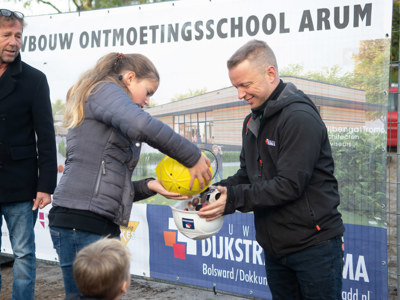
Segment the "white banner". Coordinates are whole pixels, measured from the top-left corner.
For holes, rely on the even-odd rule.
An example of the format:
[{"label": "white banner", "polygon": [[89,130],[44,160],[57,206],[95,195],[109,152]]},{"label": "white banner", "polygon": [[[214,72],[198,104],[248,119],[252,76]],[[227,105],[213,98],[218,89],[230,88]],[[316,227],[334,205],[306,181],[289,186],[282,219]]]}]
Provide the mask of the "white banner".
[{"label": "white banner", "polygon": [[355,1],[324,1],[308,0],[302,1],[284,0],[279,2],[262,0],[187,0],[82,12],[40,16],[26,18],[27,25],[24,32],[22,54],[22,59],[40,69],[47,75],[50,84],[52,101],[59,99],[64,100],[67,90],[77,79],[80,74],[93,66],[102,55],[110,52],[141,53],[147,56],[154,62],[160,73],[161,79],[159,88],[153,98],[157,104],[165,103],[175,96],[196,89],[206,89],[210,91],[226,87],[231,85],[227,75],[226,62],[233,52],[247,41],[253,39],[264,39],[275,51],[280,69],[295,64],[303,64],[305,71],[320,70],[337,65],[345,72],[353,69],[352,55],[358,53],[361,40],[385,39],[391,35],[391,4],[391,0]]}]

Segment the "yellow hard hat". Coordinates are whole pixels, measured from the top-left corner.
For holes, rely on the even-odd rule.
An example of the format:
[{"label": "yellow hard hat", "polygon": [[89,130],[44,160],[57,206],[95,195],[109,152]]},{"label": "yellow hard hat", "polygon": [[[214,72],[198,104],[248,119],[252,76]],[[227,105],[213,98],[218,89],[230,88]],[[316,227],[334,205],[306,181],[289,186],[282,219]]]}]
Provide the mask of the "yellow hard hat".
[{"label": "yellow hard hat", "polygon": [[[178,193],[182,195],[192,196],[199,194],[208,188],[209,184],[202,189],[201,188],[197,177],[194,182],[191,191],[189,188],[191,176],[188,168],[183,165],[177,161],[168,156],[164,156],[164,157],[159,163],[156,168],[157,177],[167,191]],[[212,167],[210,166],[209,168],[212,174]],[[204,155],[204,153],[201,154]]]}]

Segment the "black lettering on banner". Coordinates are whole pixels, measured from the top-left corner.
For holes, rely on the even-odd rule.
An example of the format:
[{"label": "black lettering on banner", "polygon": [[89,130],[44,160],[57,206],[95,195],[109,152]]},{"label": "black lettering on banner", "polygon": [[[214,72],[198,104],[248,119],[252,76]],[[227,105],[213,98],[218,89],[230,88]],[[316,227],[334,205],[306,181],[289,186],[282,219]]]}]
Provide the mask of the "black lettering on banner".
[{"label": "black lettering on banner", "polygon": [[49,37],[49,49],[53,51],[54,50],[56,49],[57,45],[57,34],[50,34]]},{"label": "black lettering on banner", "polygon": [[135,45],[137,38],[137,32],[135,28],[134,27],[130,27],[127,32],[127,36],[126,34],[127,39],[127,43],[131,46]]},{"label": "black lettering on banner", "polygon": [[84,49],[88,46],[89,42],[89,34],[85,31],[81,33],[79,40],[79,44],[82,49]]},{"label": "black lettering on banner", "polygon": [[66,33],[64,35],[60,33],[59,34],[60,45],[62,50],[66,49],[64,48],[70,49],[71,47],[74,33],[71,32],[70,34]]},{"label": "black lettering on banner", "polygon": [[[353,27],[356,28],[360,26],[360,21],[365,21],[365,26],[371,26],[372,10],[372,3],[367,3],[363,8],[360,4],[354,5],[353,20]],[[335,7],[333,16],[334,24],[335,28],[339,29],[343,29],[348,27],[350,23],[350,6],[345,6],[341,7]],[[323,9],[317,9],[317,30],[329,30],[331,25],[329,20],[331,16],[331,12],[327,8]],[[314,31],[314,22],[310,10],[305,10],[304,9],[299,28],[299,32],[304,32],[307,28],[309,32],[310,31]]]},{"label": "black lettering on banner", "polygon": [[[268,14],[264,16],[262,23],[262,27],[263,31],[266,35],[270,35],[273,34],[276,28],[276,20],[275,16],[271,14]],[[268,28],[268,21],[270,21],[270,25]]]},{"label": "black lettering on banner", "polygon": [[182,27],[181,31],[182,39],[185,41],[191,41],[192,37],[192,32],[190,28],[191,26],[191,22],[185,22]]},{"label": "black lettering on banner", "polygon": [[145,44],[149,43],[147,41],[147,27],[145,26],[141,26],[140,29],[140,44],[143,45],[141,44]]},{"label": "black lettering on banner", "polygon": [[280,33],[289,33],[290,31],[290,29],[289,28],[285,28],[285,13],[280,13]]},{"label": "black lettering on banner", "polygon": [[108,47],[109,43],[110,36],[111,30],[112,29],[105,29],[102,31],[104,35],[104,46],[107,47]]},{"label": "black lettering on banner", "polygon": [[114,29],[113,32],[113,40],[112,45],[114,46],[118,45],[117,44],[119,40],[119,46],[123,46],[124,44],[124,38],[123,40],[124,34],[124,29],[122,28],[118,29],[120,30]]},{"label": "black lettering on banner", "polygon": [[247,19],[246,26],[246,31],[249,36],[254,36],[258,33],[259,29],[259,20],[256,16],[252,15]]},{"label": "black lettering on banner", "polygon": [[175,29],[172,24],[168,24],[168,42],[171,42],[171,37],[173,38],[176,43],[178,40],[178,35],[179,29],[178,31],[179,24],[175,23]]},{"label": "black lettering on banner", "polygon": [[149,28],[151,32],[152,39],[152,43],[154,44],[156,43],[157,29],[160,27],[157,25],[152,25],[150,26],[149,27]]},{"label": "black lettering on banner", "polygon": [[165,37],[165,25],[161,25],[161,35],[160,40],[161,38],[161,43],[164,43]]},{"label": "black lettering on banner", "polygon": [[361,5],[355,5],[354,8],[354,21],[353,26],[355,27],[359,27],[359,17],[361,20],[365,20],[363,19],[366,18],[366,26],[371,26],[372,5],[372,3],[367,3],[364,8],[363,10],[361,7]]},{"label": "black lettering on banner", "polygon": [[[226,18],[188,21],[181,23],[155,24],[137,27],[125,27],[79,32],[79,43],[75,46],[85,49],[90,46],[91,48],[116,47],[127,45],[131,46],[139,44],[143,45],[161,43],[171,43],[207,40],[215,39],[240,38],[244,36],[252,37],[256,36],[288,33],[292,31],[285,23],[285,13],[281,11],[278,15],[270,13],[245,16],[234,16]],[[301,13],[298,31],[302,32],[306,31],[310,32],[337,29],[344,29],[350,26],[357,28],[361,26],[371,26],[372,20],[372,3],[351,6],[347,5],[329,8],[323,7],[313,10],[306,9]],[[21,51],[42,51],[69,50],[73,45],[73,39],[74,33],[53,33],[24,36]]]},{"label": "black lettering on banner", "polygon": [[206,24],[206,27],[209,33],[209,34],[206,35],[206,38],[209,40],[213,38],[214,36],[214,28],[213,30],[214,21],[212,20],[208,20]]},{"label": "black lettering on banner", "polygon": [[29,51],[32,52],[36,50],[36,37],[34,36],[30,36],[29,39]]},{"label": "black lettering on banner", "polygon": [[204,35],[204,33],[201,27],[203,26],[203,22],[201,21],[197,21],[195,24],[195,30],[197,34],[198,32],[198,35],[195,35],[195,40],[202,40]]},{"label": "black lettering on banner", "polygon": [[[317,12],[318,17],[317,19],[318,21],[317,26],[317,30],[322,30],[324,29],[329,30],[330,28],[330,24],[329,20],[330,14],[330,10],[325,8],[323,9],[318,9]],[[336,23],[336,18],[335,21]]]},{"label": "black lettering on banner", "polygon": [[46,49],[47,45],[47,41],[46,36],[42,35],[39,37],[38,44],[38,48],[40,51],[44,51]]},{"label": "black lettering on banner", "polygon": [[228,34],[223,32],[222,29],[223,24],[225,24],[229,21],[225,18],[224,18],[220,20],[219,20],[217,24],[217,35],[221,38],[227,38],[228,36]]},{"label": "black lettering on banner", "polygon": [[25,51],[25,47],[28,37],[27,36],[23,36],[23,38],[21,46],[21,52],[24,52]]},{"label": "black lettering on banner", "polygon": [[305,29],[307,29],[310,31],[314,31],[314,27],[310,10],[305,10],[303,13],[300,25],[299,32],[304,32]]},{"label": "black lettering on banner", "polygon": [[344,8],[343,6],[342,23],[340,22],[341,16],[340,11],[340,7],[335,7],[334,10],[334,23],[336,28],[341,29],[345,28],[348,26],[349,22],[349,6],[345,6]]},{"label": "black lettering on banner", "polygon": [[231,37],[236,37],[235,33],[237,30],[238,34],[238,37],[242,37],[243,35],[243,17],[239,17],[237,18],[238,22],[237,25],[235,22],[236,18],[231,18]]},{"label": "black lettering on banner", "polygon": [[102,31],[98,30],[96,35],[96,31],[92,31],[91,38],[91,48],[94,48],[95,44],[98,48],[100,47],[101,39],[101,32]]}]

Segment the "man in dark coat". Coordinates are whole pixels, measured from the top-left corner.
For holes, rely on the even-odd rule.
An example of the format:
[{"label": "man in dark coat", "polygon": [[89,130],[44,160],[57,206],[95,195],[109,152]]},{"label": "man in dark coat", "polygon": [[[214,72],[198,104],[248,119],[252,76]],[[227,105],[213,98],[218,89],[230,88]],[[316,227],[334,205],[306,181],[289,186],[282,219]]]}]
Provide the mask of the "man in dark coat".
[{"label": "man in dark coat", "polygon": [[10,240],[14,255],[13,280],[13,300],[21,299],[34,299],[36,265],[34,228],[38,212],[38,208],[42,208],[51,202],[51,195],[55,189],[57,178],[57,163],[55,137],[48,83],[45,75],[22,61],[20,52],[24,22],[22,13],[0,8],[0,228],[3,215],[10,234]]}]

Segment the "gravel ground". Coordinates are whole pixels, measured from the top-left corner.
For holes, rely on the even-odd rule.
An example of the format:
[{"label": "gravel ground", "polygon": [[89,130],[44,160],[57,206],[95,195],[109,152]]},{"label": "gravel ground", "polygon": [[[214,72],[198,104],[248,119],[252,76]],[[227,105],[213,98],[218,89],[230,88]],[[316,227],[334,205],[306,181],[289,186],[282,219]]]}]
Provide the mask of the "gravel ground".
[{"label": "gravel ground", "polygon": [[[222,300],[255,299],[253,298],[243,297],[219,293],[215,295],[213,291],[204,289],[166,283],[153,280],[149,280],[133,277],[131,283],[130,288],[127,294],[124,295],[123,300],[132,299],[174,299],[209,300],[213,299]],[[64,294],[61,271],[58,265],[50,262],[42,261],[37,261],[37,275],[35,291],[35,299],[40,300],[50,299],[53,300],[63,300],[65,296]],[[1,264],[2,286],[0,294],[0,300],[11,300],[12,284],[12,263]]]}]

